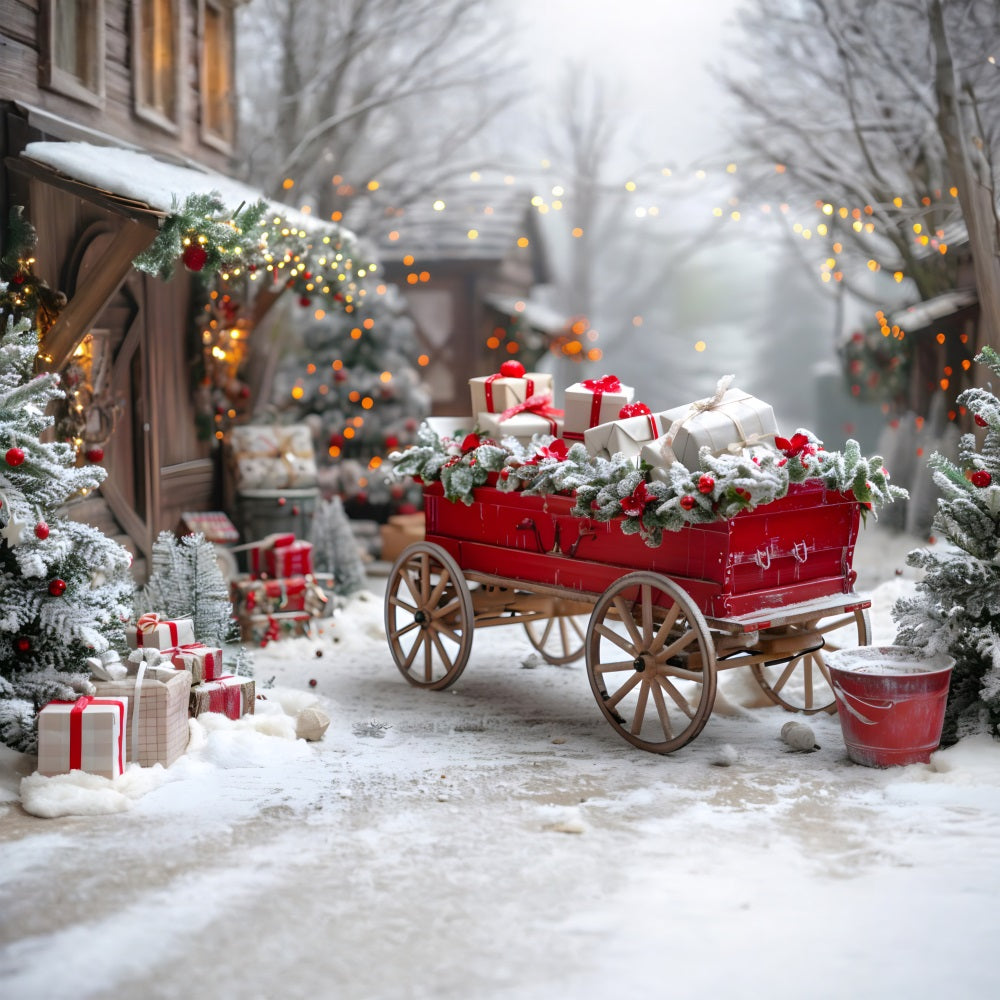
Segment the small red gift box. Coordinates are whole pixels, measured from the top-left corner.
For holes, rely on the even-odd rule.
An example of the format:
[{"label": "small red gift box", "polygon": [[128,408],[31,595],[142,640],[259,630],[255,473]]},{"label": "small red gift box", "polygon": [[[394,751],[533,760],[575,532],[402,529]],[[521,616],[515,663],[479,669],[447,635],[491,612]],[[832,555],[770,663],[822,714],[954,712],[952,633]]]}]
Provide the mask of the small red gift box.
[{"label": "small red gift box", "polygon": [[231,719],[240,719],[244,714],[254,714],[255,684],[254,679],[240,676],[225,676],[216,680],[196,685],[191,688],[190,701],[190,715],[197,716],[207,712],[224,714]]},{"label": "small red gift box", "polygon": [[79,770],[108,778],[115,778],[123,773],[125,761],[125,735],[128,699],[124,697],[116,698],[81,697],[74,702],[54,701],[44,706],[38,714],[38,772],[48,776]]},{"label": "small red gift box", "polygon": [[302,575],[308,575],[312,573],[312,544],[301,540],[297,540],[290,543],[265,550],[264,555],[264,562],[267,574],[274,578],[283,578]]},{"label": "small red gift box", "polygon": [[269,572],[266,561],[267,553],[274,549],[294,544],[296,540],[294,533],[277,533],[268,536],[250,547],[248,553],[249,574],[253,580]]}]

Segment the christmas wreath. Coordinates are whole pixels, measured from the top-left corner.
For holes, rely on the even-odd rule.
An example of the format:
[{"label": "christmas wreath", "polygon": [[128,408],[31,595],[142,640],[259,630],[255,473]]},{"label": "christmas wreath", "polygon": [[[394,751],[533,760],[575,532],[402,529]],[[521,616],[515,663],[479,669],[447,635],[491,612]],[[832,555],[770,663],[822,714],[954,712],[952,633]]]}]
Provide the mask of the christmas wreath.
[{"label": "christmas wreath", "polygon": [[474,488],[489,485],[530,495],[558,494],[576,495],[572,514],[605,522],[619,517],[624,534],[639,534],[650,547],[660,545],[664,531],[678,531],[687,524],[719,521],[786,496],[790,484],[818,479],[829,490],[852,493],[866,512],[891,501],[908,497],[905,490],[891,485],[881,457],[864,458],[857,442],[849,439],[843,452],[827,451],[811,432],[799,429],[790,439],[776,437],[774,447],[758,445],[737,454],[712,455],[707,446],[701,449],[698,469],[692,471],[679,462],[657,469],[618,454],[609,459],[591,457],[583,443],[571,444],[549,435],[536,435],[527,446],[511,436],[498,442],[474,432],[460,437],[439,436],[426,422],[419,428],[415,446],[391,455],[394,476],[412,476],[425,483],[441,482],[447,500],[472,504]]}]

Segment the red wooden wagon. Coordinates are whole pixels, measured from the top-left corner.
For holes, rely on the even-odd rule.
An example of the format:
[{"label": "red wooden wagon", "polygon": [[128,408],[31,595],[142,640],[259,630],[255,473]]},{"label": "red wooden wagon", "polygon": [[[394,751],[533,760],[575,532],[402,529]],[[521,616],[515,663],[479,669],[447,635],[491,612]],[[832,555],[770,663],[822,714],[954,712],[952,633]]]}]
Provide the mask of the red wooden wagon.
[{"label": "red wooden wagon", "polygon": [[391,568],[385,599],[385,623],[392,654],[402,674],[413,685],[440,691],[456,681],[468,661],[475,627],[521,624],[534,648],[550,663],[568,663],[584,655],[591,688],[604,716],[622,737],[643,750],[668,754],[696,738],[714,709],[718,671],[747,665],[768,699],[788,710],[811,714],[836,708],[823,651],[870,642],[869,602],[854,593],[853,555],[861,509],[853,495],[826,490],[818,480],[791,486],[785,497],[721,522],[688,525],[678,532],[665,532],[661,546],[648,547],[638,535],[624,535],[618,522],[600,522],[571,515],[572,497],[527,496],[486,487],[476,489],[471,506],[446,500],[438,483],[425,488],[426,538],[404,550]]}]

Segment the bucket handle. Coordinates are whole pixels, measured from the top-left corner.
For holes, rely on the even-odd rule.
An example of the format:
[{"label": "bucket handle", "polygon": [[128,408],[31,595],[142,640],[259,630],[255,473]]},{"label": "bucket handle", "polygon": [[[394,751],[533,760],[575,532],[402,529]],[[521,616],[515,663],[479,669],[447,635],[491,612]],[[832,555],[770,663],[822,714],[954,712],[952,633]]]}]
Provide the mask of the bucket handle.
[{"label": "bucket handle", "polygon": [[832,685],[835,692],[842,700],[844,706],[850,714],[866,725],[877,725],[877,720],[869,719],[854,707],[851,700],[870,710],[874,710],[878,712],[890,711],[896,703],[892,701],[877,703],[867,701],[845,691],[835,680]]}]

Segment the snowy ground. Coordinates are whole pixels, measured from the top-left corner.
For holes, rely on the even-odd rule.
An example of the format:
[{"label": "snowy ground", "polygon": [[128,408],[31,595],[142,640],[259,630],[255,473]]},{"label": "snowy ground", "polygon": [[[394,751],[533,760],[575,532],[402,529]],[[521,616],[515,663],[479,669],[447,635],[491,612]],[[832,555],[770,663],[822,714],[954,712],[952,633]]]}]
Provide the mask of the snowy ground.
[{"label": "snowy ground", "polygon": [[[641,753],[614,735],[593,702],[583,665],[523,667],[532,650],[519,626],[477,633],[470,663],[459,684],[441,695],[413,689],[398,676],[381,631],[381,597],[355,602],[320,639],[279,643],[258,657],[257,682],[275,681],[255,720],[192,725],[192,747],[171,769],[132,770],[122,779],[68,792],[53,779],[28,779],[34,760],[0,751],[0,993],[16,998],[502,998],[511,1000],[645,996],[921,998],[995,996],[996,897],[1000,886],[1000,744],[976,738],[935,754],[930,764],[880,771],[847,760],[836,716],[811,719],[821,750],[795,754],[778,737],[789,715],[774,707],[714,717],[696,741],[668,758]],[[913,585],[903,554],[917,543],[867,528],[858,544],[859,589],[872,591],[876,643],[892,640],[891,604]],[[314,697],[334,720],[322,743],[293,740],[288,716]],[[24,811],[21,794],[32,809],[91,809],[97,814],[40,818]],[[731,672],[722,688],[737,701],[747,688]],[[389,726],[376,738],[371,719]]]}]

